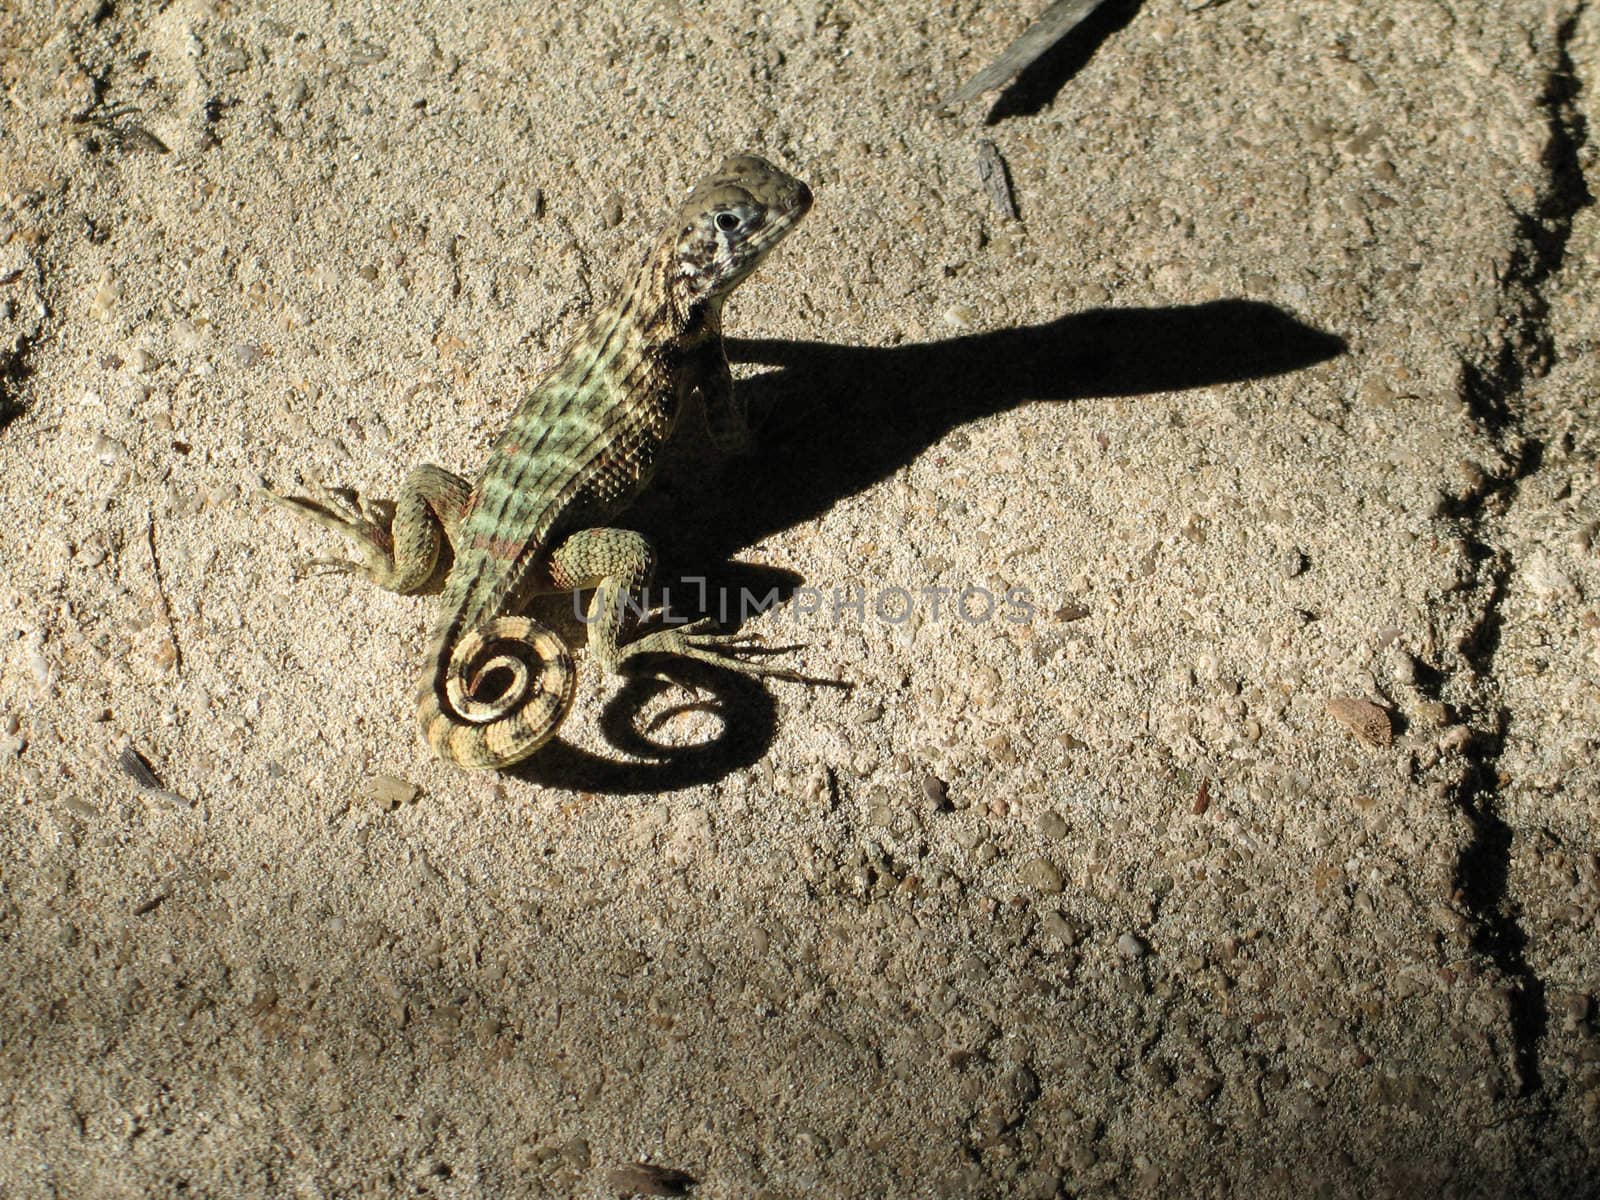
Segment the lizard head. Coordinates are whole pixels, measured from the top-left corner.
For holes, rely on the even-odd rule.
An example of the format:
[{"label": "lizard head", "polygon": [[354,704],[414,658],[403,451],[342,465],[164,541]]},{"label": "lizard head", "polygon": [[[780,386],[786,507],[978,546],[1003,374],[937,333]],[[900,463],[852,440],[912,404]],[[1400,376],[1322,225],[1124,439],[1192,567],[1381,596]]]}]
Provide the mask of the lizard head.
[{"label": "lizard head", "polygon": [[753,154],[726,157],[717,169],[699,182],[681,207],[673,226],[675,269],[671,285],[685,308],[709,301],[715,304],[728,295],[809,211],[813,197],[807,185]]}]

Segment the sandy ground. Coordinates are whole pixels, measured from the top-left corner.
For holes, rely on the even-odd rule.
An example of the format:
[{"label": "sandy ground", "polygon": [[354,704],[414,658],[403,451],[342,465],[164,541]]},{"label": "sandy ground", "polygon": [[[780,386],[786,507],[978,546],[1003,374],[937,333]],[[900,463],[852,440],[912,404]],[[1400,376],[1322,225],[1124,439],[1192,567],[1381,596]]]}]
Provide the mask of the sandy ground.
[{"label": "sandy ground", "polygon": [[[1577,1196],[1600,1194],[1600,360],[1595,128],[1600,125],[1600,16],[1580,0],[1114,2],[1010,91],[943,114],[936,104],[1004,47],[1034,10],[1007,4],[686,3],[430,6],[21,0],[0,12],[0,1196],[609,1196],[674,1187],[638,1163],[686,1172],[696,1197]],[[668,579],[786,591],[792,602],[749,623],[841,690],[685,671],[704,698],[583,674],[563,740],[509,776],[468,776],[429,758],[409,706],[432,603],[296,566],[342,548],[255,497],[254,485],[337,483],[388,496],[418,461],[472,473],[514,405],[700,172],[748,148],[809,180],[816,211],[728,309],[738,376],[765,425],[754,457],[723,463],[691,440],[630,522],[656,539]],[[974,166],[980,136],[1007,160],[1021,220],[994,209]],[[962,590],[1023,600],[969,621],[948,608]],[[142,788],[117,762],[135,746],[160,784]]]}]

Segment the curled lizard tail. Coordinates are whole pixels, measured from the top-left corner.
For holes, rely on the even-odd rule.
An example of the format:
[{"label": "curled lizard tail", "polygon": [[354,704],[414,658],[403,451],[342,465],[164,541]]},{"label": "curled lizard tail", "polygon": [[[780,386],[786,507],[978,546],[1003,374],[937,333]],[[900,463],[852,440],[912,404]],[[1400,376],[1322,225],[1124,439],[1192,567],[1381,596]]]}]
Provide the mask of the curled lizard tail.
[{"label": "curled lizard tail", "polygon": [[575,663],[566,645],[553,631],[529,617],[499,617],[459,634],[448,628],[437,635],[431,670],[417,690],[418,718],[425,739],[440,758],[470,769],[503,769],[528,757],[553,736],[574,701]]}]

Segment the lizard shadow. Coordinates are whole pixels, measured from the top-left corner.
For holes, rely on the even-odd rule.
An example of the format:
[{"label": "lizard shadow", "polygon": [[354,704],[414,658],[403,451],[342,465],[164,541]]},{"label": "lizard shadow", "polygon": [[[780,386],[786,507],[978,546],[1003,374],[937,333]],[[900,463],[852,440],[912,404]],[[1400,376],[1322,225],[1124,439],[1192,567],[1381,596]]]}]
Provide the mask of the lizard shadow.
[{"label": "lizard shadow", "polygon": [[[630,761],[617,761],[588,753],[558,738],[506,773],[515,778],[569,790],[614,794],[667,792],[714,781],[762,759],[777,728],[777,701],[757,678],[688,659],[663,655],[649,664],[662,678],[631,674],[603,707],[598,720],[602,736],[612,748],[630,757]],[[676,621],[718,615],[716,604],[694,604],[703,587],[706,596],[772,593],[786,597],[803,581],[797,573],[779,568],[727,563],[707,578],[682,575],[651,588],[650,603],[662,602]],[[715,713],[723,729],[708,742],[686,745],[656,741],[638,726],[639,716],[674,683],[684,690],[675,703],[667,704],[650,725],[670,727],[675,716],[693,710]],[[571,645],[582,645],[588,634],[578,615],[589,593],[574,607],[571,595],[544,598],[539,615]],[[641,632],[661,624],[655,620],[640,625]]]},{"label": "lizard shadow", "polygon": [[714,738],[699,744],[675,745],[652,740],[649,730],[638,729],[638,715],[670,685],[656,679],[631,676],[601,710],[600,731],[609,745],[632,760],[616,761],[589,753],[559,738],[546,745],[531,759],[506,773],[518,779],[564,789],[606,794],[663,793],[711,782],[760,760],[776,732],[776,701],[755,678],[691,661],[663,664],[663,673],[696,691],[699,698],[670,705],[651,725],[670,726],[675,715],[692,710],[715,713],[724,727]]},{"label": "lizard shadow", "polygon": [[[1347,343],[1268,303],[1231,299],[1185,307],[1089,310],[1037,325],[886,348],[867,348],[825,343],[729,338],[730,358],[775,368],[739,383],[755,414],[772,414],[759,431],[757,453],[712,468],[681,469],[675,455],[662,482],[634,511],[642,529],[661,528],[667,560],[709,566],[777,532],[814,520],[844,498],[872,486],[908,465],[956,427],[1031,402],[1138,396],[1269,377],[1306,368],[1345,353]],[[1038,486],[1035,478],[1016,479],[1018,487]],[[671,523],[662,520],[661,509],[677,514]]]},{"label": "lizard shadow", "polygon": [[[681,438],[663,463],[656,484],[623,520],[651,537],[665,562],[701,568],[708,597],[745,587],[760,595],[774,586],[785,599],[802,580],[790,572],[732,562],[732,556],[770,535],[814,520],[838,502],[891,476],[960,425],[1029,402],[1144,395],[1275,376],[1324,362],[1345,352],[1346,342],[1268,303],[1231,299],[1187,307],[1089,310],[1038,325],[885,348],[756,339],[726,339],[730,359],[773,368],[738,384],[756,417],[767,413],[754,455],[717,461],[699,438]],[[735,673],[672,660],[662,670],[713,695],[725,729],[703,746],[665,748],[640,737],[631,724],[657,683],[632,680],[605,706],[602,729],[615,748],[656,758],[656,762],[613,763],[556,741],[512,774],[542,783],[597,792],[658,792],[710,781],[759,760],[775,732],[776,702],[758,682]],[[664,576],[675,598],[699,588],[679,590],[691,576]],[[1035,479],[1019,479],[1016,486],[1038,486]]]}]

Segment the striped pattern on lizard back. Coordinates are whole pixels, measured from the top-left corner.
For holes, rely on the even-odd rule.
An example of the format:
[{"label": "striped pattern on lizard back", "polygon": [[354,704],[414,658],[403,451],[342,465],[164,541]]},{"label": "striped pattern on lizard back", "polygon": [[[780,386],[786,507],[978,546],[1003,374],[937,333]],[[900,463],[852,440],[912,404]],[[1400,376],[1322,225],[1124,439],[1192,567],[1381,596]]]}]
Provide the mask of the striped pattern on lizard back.
[{"label": "striped pattern on lizard back", "polygon": [[351,494],[314,499],[273,496],[295,511],[355,538],[366,562],[348,565],[392,590],[415,591],[431,575],[444,537],[455,553],[416,704],[423,736],[440,757],[468,768],[504,768],[528,757],[555,734],[574,700],[576,672],[570,650],[554,632],[518,611],[535,592],[594,587],[588,620],[590,655],[608,672],[640,654],[679,654],[758,674],[787,674],[740,657],[729,639],[691,627],[658,630],[621,645],[624,597],[649,582],[655,556],[641,534],[604,526],[643,491],[691,393],[700,395],[713,441],[729,451],[743,445],[747,431],[720,343],[723,301],[809,210],[812,198],[805,185],[759,157],[732,156],[698,184],[661,233],[620,295],[593,317],[514,413],[474,485],[429,465],[409,475],[386,523]]}]

